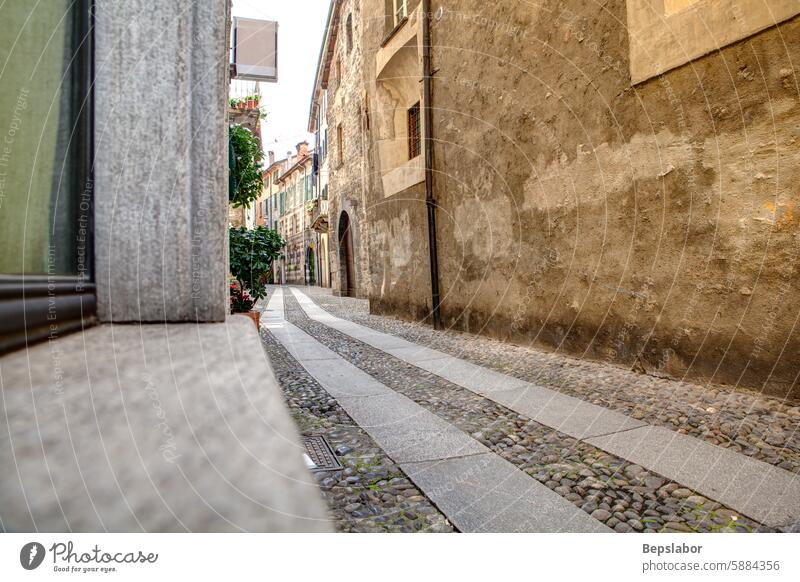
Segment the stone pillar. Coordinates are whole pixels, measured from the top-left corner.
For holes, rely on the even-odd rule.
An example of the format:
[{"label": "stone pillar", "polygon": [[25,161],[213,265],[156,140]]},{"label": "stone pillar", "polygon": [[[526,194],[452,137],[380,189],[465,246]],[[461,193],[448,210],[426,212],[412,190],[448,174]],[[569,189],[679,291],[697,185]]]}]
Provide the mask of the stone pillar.
[{"label": "stone pillar", "polygon": [[228,38],[229,2],[153,2],[149,0],[97,0],[96,12],[95,245],[98,315],[102,321],[222,321],[227,313],[227,154]]}]

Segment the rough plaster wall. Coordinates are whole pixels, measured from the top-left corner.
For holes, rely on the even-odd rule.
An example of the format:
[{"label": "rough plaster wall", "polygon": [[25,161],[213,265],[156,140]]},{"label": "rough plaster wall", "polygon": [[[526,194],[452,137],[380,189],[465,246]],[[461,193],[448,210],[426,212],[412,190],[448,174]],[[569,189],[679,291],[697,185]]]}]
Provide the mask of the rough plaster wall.
[{"label": "rough plaster wall", "polygon": [[[372,128],[367,137],[366,158],[372,171],[367,174],[366,196],[370,234],[369,256],[371,281],[370,308],[373,313],[398,314],[420,320],[430,313],[430,285],[424,184],[418,184],[402,192],[387,197],[383,191],[380,167],[379,140],[395,134],[392,115],[379,115],[377,108],[386,106],[384,85],[376,85],[376,53],[389,31],[388,19],[384,17],[386,9],[384,0],[362,0],[363,12],[374,16],[365,20],[362,35],[364,50],[363,83],[373,110],[371,116]],[[408,2],[409,14],[416,8],[418,1]]]},{"label": "rough plaster wall", "polygon": [[[350,0],[342,3],[340,15],[340,30],[333,60],[341,59],[342,80],[338,82],[331,80],[328,90],[329,164],[329,194],[331,286],[335,294],[345,294],[338,236],[339,219],[342,210],[347,211],[351,222],[355,269],[355,281],[356,297],[368,297],[370,280],[369,271],[367,212],[365,175],[368,171],[368,162],[364,145],[365,130],[362,117],[363,101],[363,65],[364,57],[362,49],[363,12],[360,1]],[[349,54],[346,48],[345,24],[349,13],[353,15],[353,46]],[[341,123],[344,134],[344,163],[340,164],[338,153],[337,127]]]},{"label": "rough plaster wall", "polygon": [[141,0],[97,0],[96,17],[95,231],[98,315],[104,321],[223,321],[227,312],[227,131],[226,124],[228,3],[157,3]]},{"label": "rough plaster wall", "polygon": [[[433,22],[435,156],[443,312],[447,325],[645,369],[651,373],[737,384],[780,394],[800,395],[795,386],[800,344],[793,327],[800,311],[797,265],[800,252],[797,203],[800,178],[800,107],[795,63],[800,62],[800,19],[795,19],[632,88],[629,80],[625,2],[546,1],[535,5],[506,1],[489,4],[475,0],[433,1],[433,11],[443,7],[442,17]],[[370,296],[374,311],[414,318],[425,311],[429,285],[388,286]],[[374,213],[373,230],[390,232],[396,215]],[[412,263],[427,265],[427,245],[418,245]],[[392,279],[383,263],[373,262],[375,280]]]}]

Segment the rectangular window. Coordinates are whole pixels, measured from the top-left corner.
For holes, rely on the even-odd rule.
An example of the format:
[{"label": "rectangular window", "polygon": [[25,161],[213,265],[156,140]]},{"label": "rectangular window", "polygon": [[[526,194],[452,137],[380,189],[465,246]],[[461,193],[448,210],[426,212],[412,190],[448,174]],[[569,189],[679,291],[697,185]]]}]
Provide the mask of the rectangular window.
[{"label": "rectangular window", "polygon": [[399,24],[407,15],[407,9],[406,0],[394,0],[394,22],[395,26]]},{"label": "rectangular window", "polygon": [[420,103],[418,102],[408,110],[407,117],[407,127],[409,160],[421,155],[421,134],[420,111]]},{"label": "rectangular window", "polygon": [[342,126],[340,123],[337,127],[337,139],[338,157],[338,161],[339,165],[344,164],[344,138]]},{"label": "rectangular window", "polygon": [[42,3],[14,2],[0,3],[0,19],[3,29],[0,39],[0,55],[12,55],[0,69],[0,128],[3,133],[0,155],[0,347],[2,352],[81,327],[95,312],[94,280],[92,270],[92,130],[93,104],[91,92],[93,39],[90,23],[90,0],[50,0]]}]

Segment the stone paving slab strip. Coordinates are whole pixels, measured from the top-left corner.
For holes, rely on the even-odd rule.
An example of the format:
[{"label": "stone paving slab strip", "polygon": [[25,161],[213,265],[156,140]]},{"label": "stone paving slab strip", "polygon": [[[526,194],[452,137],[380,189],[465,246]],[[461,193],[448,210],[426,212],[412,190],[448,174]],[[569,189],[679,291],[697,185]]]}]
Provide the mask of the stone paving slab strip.
[{"label": "stone paving slab strip", "polygon": [[682,435],[664,428],[649,426],[611,435],[586,439],[590,444],[645,467],[656,466],[660,473],[713,499],[729,506],[760,522],[773,527],[789,526],[800,519],[800,477],[774,466],[719,447],[714,447],[690,436]]},{"label": "stone paving slab strip", "polygon": [[565,509],[562,498],[556,495],[542,495],[539,484],[495,454],[490,453],[474,456],[400,465],[403,470],[436,504],[461,531],[480,532],[561,532],[570,531],[595,532],[610,532],[611,530],[573,505]]},{"label": "stone paving slab strip", "polygon": [[370,376],[352,376],[351,371],[348,367],[341,366],[334,360],[307,360],[303,362],[305,368],[325,389],[334,398],[373,396],[386,394],[388,388]]},{"label": "stone paving slab strip", "polygon": [[[459,429],[404,396],[384,386],[386,392],[365,396],[336,398],[342,407],[409,476],[426,495],[463,531],[599,532],[611,530],[514,466]],[[291,346],[301,343],[307,346],[310,336],[284,319],[282,290],[278,289],[270,299],[262,324],[291,352]],[[315,367],[317,374],[310,372],[324,385],[332,383],[328,370],[349,368],[347,377],[356,379],[363,387],[372,377],[338,356]],[[334,353],[317,341],[319,353]],[[305,367],[308,362],[299,357],[298,362]],[[469,461],[477,457],[485,458],[480,462]]]},{"label": "stone paving slab strip", "polygon": [[[794,474],[769,464],[664,428],[651,426],[627,416],[558,392],[502,374],[440,352],[443,358],[431,357],[429,347],[424,360],[409,355],[417,344],[338,318],[321,308],[300,290],[292,287],[292,292],[309,317],[411,364],[431,372],[543,424],[628,460],[695,490],[771,527],[784,527],[800,521],[800,478]],[[503,381],[507,382],[507,390],[498,390]]]},{"label": "stone paving slab strip", "polygon": [[589,437],[604,435],[646,426],[643,422],[572,397],[561,395],[554,397],[548,389],[531,384],[524,386],[503,391],[479,392],[479,394],[547,426],[580,440],[584,440]]}]

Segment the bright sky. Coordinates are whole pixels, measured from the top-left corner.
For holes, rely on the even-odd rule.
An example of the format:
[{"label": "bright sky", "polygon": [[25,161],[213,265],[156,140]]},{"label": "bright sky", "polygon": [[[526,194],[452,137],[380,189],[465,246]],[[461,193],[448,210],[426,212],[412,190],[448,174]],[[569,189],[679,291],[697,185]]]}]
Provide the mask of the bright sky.
[{"label": "bright sky", "polygon": [[307,132],[309,107],[318,58],[328,11],[331,0],[233,0],[233,15],[268,20],[276,20],[278,24],[278,83],[260,83],[262,102],[268,115],[261,128],[264,151],[275,150],[277,160],[285,157],[287,150],[294,150],[297,143],[305,139],[313,144],[313,136]]}]

